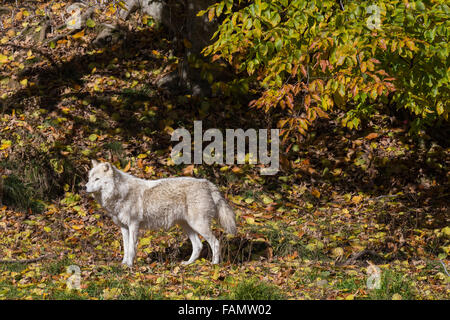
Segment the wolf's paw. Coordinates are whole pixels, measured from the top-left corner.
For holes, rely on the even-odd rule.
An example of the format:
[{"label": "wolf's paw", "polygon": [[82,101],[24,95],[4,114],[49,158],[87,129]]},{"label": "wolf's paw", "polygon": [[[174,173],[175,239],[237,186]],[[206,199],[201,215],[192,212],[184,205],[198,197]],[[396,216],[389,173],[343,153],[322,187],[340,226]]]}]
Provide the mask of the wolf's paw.
[{"label": "wolf's paw", "polygon": [[127,267],[132,268],[133,264],[132,262],[129,262],[125,260],[124,259],[121,263],[121,264],[123,267]]},{"label": "wolf's paw", "polygon": [[193,262],[191,261],[182,261],[181,264],[182,265],[184,266],[189,265]]}]

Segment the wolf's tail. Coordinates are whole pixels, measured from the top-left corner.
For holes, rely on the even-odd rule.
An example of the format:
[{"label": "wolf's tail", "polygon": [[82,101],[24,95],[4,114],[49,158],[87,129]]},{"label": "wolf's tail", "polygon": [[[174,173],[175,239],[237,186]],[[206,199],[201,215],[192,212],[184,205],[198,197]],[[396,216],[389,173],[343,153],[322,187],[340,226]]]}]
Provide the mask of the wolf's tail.
[{"label": "wolf's tail", "polygon": [[233,211],[221,194],[217,187],[212,183],[208,181],[209,186],[213,200],[217,207],[218,218],[220,225],[224,228],[227,233],[235,235],[237,232],[235,219],[235,215]]}]

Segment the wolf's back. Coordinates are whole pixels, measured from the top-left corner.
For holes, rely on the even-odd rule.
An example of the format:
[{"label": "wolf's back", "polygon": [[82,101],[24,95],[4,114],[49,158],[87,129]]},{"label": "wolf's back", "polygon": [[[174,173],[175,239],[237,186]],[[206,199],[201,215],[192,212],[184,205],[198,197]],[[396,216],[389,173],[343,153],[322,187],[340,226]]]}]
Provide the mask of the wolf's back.
[{"label": "wolf's back", "polygon": [[218,219],[221,226],[224,228],[227,233],[235,235],[237,232],[235,219],[235,215],[233,211],[221,194],[217,187],[212,183],[208,181],[208,185],[211,192],[211,195],[215,204],[216,204],[217,208]]}]

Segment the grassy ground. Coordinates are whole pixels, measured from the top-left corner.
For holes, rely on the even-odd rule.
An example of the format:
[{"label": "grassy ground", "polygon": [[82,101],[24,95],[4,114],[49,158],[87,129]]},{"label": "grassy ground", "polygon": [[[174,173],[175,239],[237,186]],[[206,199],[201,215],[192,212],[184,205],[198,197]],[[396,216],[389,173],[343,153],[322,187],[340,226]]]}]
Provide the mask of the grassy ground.
[{"label": "grassy ground", "polygon": [[[200,98],[158,90],[153,84],[163,74],[175,69],[180,55],[163,30],[145,26],[137,15],[125,27],[127,34],[116,46],[101,49],[89,47],[95,31],[87,29],[84,35],[61,40],[52,47],[40,47],[25,39],[15,40],[14,28],[20,28],[22,21],[2,21],[6,31],[0,48],[2,56],[0,83],[2,112],[0,118],[0,170],[3,188],[0,210],[0,260],[30,259],[51,253],[54,257],[33,263],[0,263],[0,299],[302,299],[449,299],[448,261],[450,232],[448,215],[450,152],[444,128],[410,136],[405,121],[379,114],[359,130],[350,131],[339,126],[338,113],[332,118],[318,122],[305,137],[286,141],[282,151],[280,172],[274,176],[261,176],[258,165],[174,166],[170,159],[170,134],[175,128],[185,127],[192,132],[193,120],[203,120],[203,128],[267,128],[276,126],[276,115],[265,115],[247,107],[247,100],[236,97]],[[208,178],[219,186],[237,214],[238,233],[236,237],[223,236],[219,229],[215,229],[222,242],[223,263],[217,266],[210,265],[210,252],[205,243],[201,259],[186,268],[179,264],[190,255],[190,243],[179,229],[142,233],[135,267],[131,270],[120,265],[122,255],[120,232],[91,198],[81,192],[92,158],[110,161],[123,170],[142,178],[151,179],[185,175]],[[68,290],[67,281],[73,275],[66,270],[73,265],[80,269],[80,290]],[[379,289],[369,289],[366,281],[373,281],[377,271],[379,267]],[[52,10],[57,13],[65,6],[55,6]],[[11,41],[21,48],[7,45]]]},{"label": "grassy ground", "polygon": [[[390,259],[368,254],[361,259],[344,264],[352,255],[344,244],[349,240],[355,241],[362,234],[348,235],[340,240],[331,240],[337,232],[330,232],[330,222],[324,216],[313,215],[301,218],[295,215],[284,214],[282,218],[275,216],[268,223],[265,217],[252,215],[254,220],[249,219],[251,212],[238,209],[239,233],[237,237],[222,237],[222,254],[225,262],[217,266],[210,265],[210,253],[206,243],[200,260],[190,266],[183,267],[179,263],[190,255],[190,244],[178,228],[168,232],[144,232],[140,241],[136,266],[132,269],[121,266],[120,232],[108,219],[98,214],[84,213],[83,206],[62,218],[62,213],[70,208],[51,205],[40,215],[32,215],[23,220],[23,214],[3,208],[0,215],[0,224],[3,234],[0,249],[5,258],[29,258],[52,252],[58,256],[40,262],[25,264],[0,264],[0,297],[4,299],[227,299],[396,299],[447,299],[449,294],[448,279],[441,263],[436,259],[417,258],[403,259]],[[370,266],[366,261],[373,261],[380,269],[380,289],[368,289],[367,282],[371,275]],[[75,275],[66,268],[73,265],[80,267],[80,290],[68,290],[67,283]],[[378,241],[380,231],[374,228],[373,232],[368,234],[368,240]],[[313,227],[306,221],[314,221]],[[290,226],[286,225],[285,221],[290,221]],[[345,224],[350,224],[350,218]]]}]

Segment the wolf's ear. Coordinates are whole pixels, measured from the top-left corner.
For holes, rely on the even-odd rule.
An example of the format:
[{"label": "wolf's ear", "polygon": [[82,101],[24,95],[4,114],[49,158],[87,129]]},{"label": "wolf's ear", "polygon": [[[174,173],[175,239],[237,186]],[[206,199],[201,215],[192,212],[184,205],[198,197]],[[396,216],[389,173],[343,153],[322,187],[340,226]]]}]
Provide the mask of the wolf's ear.
[{"label": "wolf's ear", "polygon": [[105,162],[104,165],[104,172],[108,172],[111,168],[111,164],[107,162]]},{"label": "wolf's ear", "polygon": [[99,163],[99,162],[93,159],[92,161],[91,159],[92,166],[94,167],[98,165]]}]

